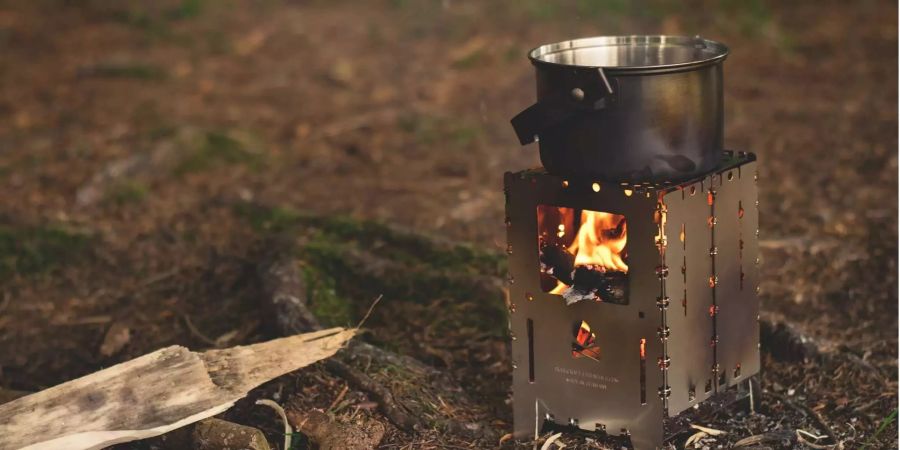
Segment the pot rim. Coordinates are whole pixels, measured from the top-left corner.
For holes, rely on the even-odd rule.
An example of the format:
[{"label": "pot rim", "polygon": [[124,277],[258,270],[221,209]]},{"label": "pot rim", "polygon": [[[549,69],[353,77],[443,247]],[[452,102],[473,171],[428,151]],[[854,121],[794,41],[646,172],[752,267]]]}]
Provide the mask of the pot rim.
[{"label": "pot rim", "polygon": [[[693,37],[666,35],[631,35],[627,36],[600,36],[576,39],[538,46],[529,51],[528,57],[534,65],[567,68],[602,68],[606,73],[615,72],[627,73],[634,72],[666,72],[674,70],[694,68],[718,63],[726,58],[729,52],[728,47],[722,43],[697,36]],[[631,64],[630,60],[622,64],[573,64],[547,60],[549,55],[602,47],[628,47],[635,48],[644,47],[661,49],[666,47],[699,49],[702,56],[670,63],[656,64]]]}]

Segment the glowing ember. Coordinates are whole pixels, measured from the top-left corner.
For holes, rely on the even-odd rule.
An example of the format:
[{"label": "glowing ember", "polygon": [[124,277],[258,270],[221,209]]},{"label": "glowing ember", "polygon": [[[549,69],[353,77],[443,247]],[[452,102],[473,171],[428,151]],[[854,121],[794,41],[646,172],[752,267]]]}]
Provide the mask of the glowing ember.
[{"label": "glowing ember", "polygon": [[596,336],[591,330],[589,325],[586,321],[582,321],[575,331],[575,341],[573,344],[572,356],[576,358],[584,356],[593,359],[597,359],[600,355],[600,351],[599,347],[595,345]]}]

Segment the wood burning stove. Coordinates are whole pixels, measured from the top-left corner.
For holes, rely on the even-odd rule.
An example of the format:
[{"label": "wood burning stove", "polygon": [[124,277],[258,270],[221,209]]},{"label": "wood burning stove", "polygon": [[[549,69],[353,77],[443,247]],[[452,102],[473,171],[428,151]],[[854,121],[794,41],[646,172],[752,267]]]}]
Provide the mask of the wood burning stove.
[{"label": "wood burning stove", "polygon": [[752,153],[724,151],[715,169],[684,181],[619,183],[566,178],[538,169],[505,174],[509,264],[509,305],[512,341],[514,416],[515,436],[525,438],[551,428],[568,427],[629,440],[636,449],[662,448],[666,440],[685,428],[707,405],[748,392],[759,365],[756,157]]}]

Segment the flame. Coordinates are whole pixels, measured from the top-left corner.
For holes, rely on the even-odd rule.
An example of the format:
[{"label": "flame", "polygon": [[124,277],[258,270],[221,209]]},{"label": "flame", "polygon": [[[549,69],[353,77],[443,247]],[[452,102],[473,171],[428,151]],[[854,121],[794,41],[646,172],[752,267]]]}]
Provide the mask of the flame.
[{"label": "flame", "polygon": [[[627,272],[629,268],[623,259],[624,251],[627,241],[627,230],[624,216],[603,212],[583,210],[581,216],[580,225],[571,244],[567,247],[567,251],[575,256],[575,266],[590,266],[596,269],[603,270]],[[560,296],[569,286],[557,280],[557,285],[549,292]],[[564,219],[574,211],[566,208],[559,208],[560,217]],[[559,225],[560,239],[564,235],[565,225]]]},{"label": "flame", "polygon": [[595,343],[596,335],[592,332],[588,323],[582,320],[575,334],[575,345],[573,345],[572,356],[576,358],[579,358],[583,356],[596,360],[600,355],[600,349]]},{"label": "flame", "polygon": [[629,268],[622,258],[627,236],[626,224],[623,216],[602,212],[583,210],[581,216],[581,223],[574,242],[569,246],[568,251],[575,255],[575,266],[598,266],[603,269],[627,272]]}]

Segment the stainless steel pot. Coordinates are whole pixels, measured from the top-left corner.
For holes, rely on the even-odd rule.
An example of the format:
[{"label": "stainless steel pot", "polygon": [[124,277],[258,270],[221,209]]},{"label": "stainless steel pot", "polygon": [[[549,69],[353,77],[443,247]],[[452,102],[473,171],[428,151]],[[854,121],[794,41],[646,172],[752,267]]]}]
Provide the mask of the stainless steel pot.
[{"label": "stainless steel pot", "polygon": [[590,178],[611,181],[657,181],[685,179],[712,169],[720,159],[723,146],[723,62],[729,52],[725,45],[698,37],[656,36],[587,37],[541,46],[528,53],[536,70],[537,102],[511,120],[522,145],[539,141],[541,161],[549,173],[576,178]]}]

